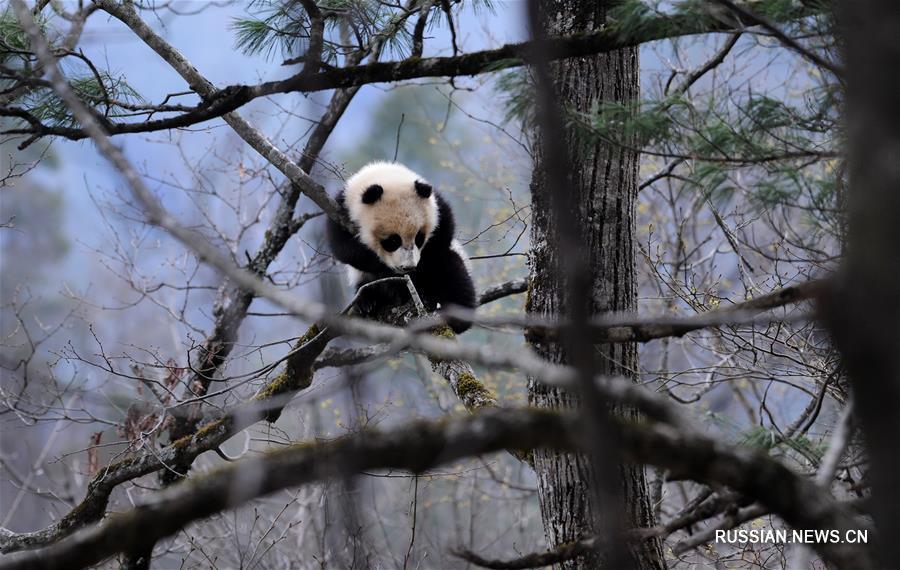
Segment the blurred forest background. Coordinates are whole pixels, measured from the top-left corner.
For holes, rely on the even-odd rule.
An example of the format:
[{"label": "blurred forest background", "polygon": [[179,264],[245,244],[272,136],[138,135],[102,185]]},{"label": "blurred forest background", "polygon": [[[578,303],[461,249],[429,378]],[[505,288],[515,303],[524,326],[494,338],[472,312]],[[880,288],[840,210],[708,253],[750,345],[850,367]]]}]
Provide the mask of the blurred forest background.
[{"label": "blurred forest background", "polygon": [[[847,166],[841,127],[842,97],[833,13],[814,2],[626,2],[603,11],[621,35],[682,36],[682,31],[653,29],[648,22],[688,17],[715,30],[639,44],[639,99],[631,101],[595,101],[586,109],[564,109],[566,127],[592,143],[640,150],[633,236],[638,314],[671,320],[718,311],[786,289],[791,293],[765,313],[640,343],[636,380],[642,389],[664,396],[704,437],[760,452],[811,478],[821,468],[836,430],[847,431],[849,390],[841,360],[821,324],[811,319],[808,286],[837,269],[845,250]],[[36,81],[15,92],[22,72],[39,66],[12,6],[0,7],[0,104],[0,255],[2,292],[0,374],[0,525],[15,535],[53,527],[80,503],[92,478],[118,460],[159,453],[173,439],[171,414],[191,406],[190,378],[202,365],[206,340],[233,299],[219,273],[166,231],[146,222],[144,209],[92,142],[31,131],[35,124],[8,109],[24,109],[44,125],[65,129],[79,126],[54,90]],[[419,474],[402,469],[378,469],[278,491],[192,524],[155,544],[151,568],[473,568],[459,548],[490,559],[511,559],[547,549],[536,475],[530,464],[504,451],[456,460]],[[354,171],[372,160],[398,160],[425,176],[451,202],[479,291],[530,277],[532,169],[538,128],[533,70],[499,61],[497,71],[362,85],[304,168],[333,197]],[[220,117],[194,124],[112,137],[165,208],[184,226],[244,268],[267,240],[285,191],[285,174],[241,139]],[[466,407],[422,355],[405,351],[351,366],[320,366],[310,386],[292,396],[275,423],[257,422],[220,445],[226,457],[253,457],[297,442],[322,440],[466,412]],[[31,11],[52,45],[73,41],[59,64],[78,96],[110,121],[135,124],[190,112],[200,100],[192,87],[117,17],[92,4],[50,0]],[[310,44],[309,1],[149,1],[136,3],[136,14],[215,86],[271,82],[298,74]],[[360,64],[349,44],[366,43],[385,61],[458,55],[531,39],[524,2],[490,0],[385,2],[318,0],[326,15],[324,60],[337,67]],[[660,567],[772,568],[823,562],[800,546],[714,543],[716,528],[788,528],[783,519],[750,496],[647,467],[649,500],[665,560]],[[255,298],[204,398],[198,423],[210,421],[250,400],[280,372],[279,364],[311,324],[267,299]],[[323,242],[325,217],[305,194],[294,209],[299,226],[264,272],[267,283],[340,311],[353,295]],[[337,90],[265,94],[239,107],[240,115],[298,163]],[[497,320],[463,334],[460,340],[503,353],[526,345],[521,328],[502,323],[526,311],[527,294],[514,294],[481,306],[478,316]],[[867,461],[853,429],[843,435],[828,485],[839,502],[865,498]],[[472,363],[478,378],[503,407],[525,406],[530,399],[525,374]],[[164,484],[156,473],[127,480],[113,488],[107,512],[124,511],[143,503]],[[210,451],[193,461],[193,475],[228,463]],[[336,339],[328,350],[365,346],[358,340]]]}]

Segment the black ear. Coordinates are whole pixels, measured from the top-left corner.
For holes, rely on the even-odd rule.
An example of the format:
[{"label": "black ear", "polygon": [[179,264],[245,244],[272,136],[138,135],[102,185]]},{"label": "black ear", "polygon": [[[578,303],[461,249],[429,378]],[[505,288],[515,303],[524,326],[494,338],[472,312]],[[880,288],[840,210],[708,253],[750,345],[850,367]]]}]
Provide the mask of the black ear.
[{"label": "black ear", "polygon": [[417,193],[421,198],[430,198],[433,189],[431,185],[425,182],[420,180],[416,180],[414,185]]},{"label": "black ear", "polygon": [[368,187],[363,193],[362,198],[362,202],[365,204],[373,204],[377,202],[381,197],[383,193],[383,189],[382,186],[376,184]]}]

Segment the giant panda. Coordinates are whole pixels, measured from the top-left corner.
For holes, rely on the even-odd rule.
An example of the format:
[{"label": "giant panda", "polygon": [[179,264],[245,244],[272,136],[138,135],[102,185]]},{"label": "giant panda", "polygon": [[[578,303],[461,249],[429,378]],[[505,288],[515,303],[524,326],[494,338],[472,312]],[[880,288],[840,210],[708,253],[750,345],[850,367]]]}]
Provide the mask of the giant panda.
[{"label": "giant panda", "polygon": [[[451,207],[425,179],[401,164],[388,162],[373,162],[362,168],[346,181],[345,188],[335,199],[354,225],[354,232],[347,231],[343,226],[329,219],[327,237],[333,256],[347,266],[352,286],[358,289],[363,285],[380,278],[402,274],[409,274],[423,302],[430,311],[454,305],[474,309],[477,302],[469,260],[458,241],[454,240],[455,224]],[[364,312],[398,304],[409,299],[408,289],[398,282],[386,282],[366,289],[357,303]],[[457,334],[469,329],[469,323],[451,319],[447,322]]]}]

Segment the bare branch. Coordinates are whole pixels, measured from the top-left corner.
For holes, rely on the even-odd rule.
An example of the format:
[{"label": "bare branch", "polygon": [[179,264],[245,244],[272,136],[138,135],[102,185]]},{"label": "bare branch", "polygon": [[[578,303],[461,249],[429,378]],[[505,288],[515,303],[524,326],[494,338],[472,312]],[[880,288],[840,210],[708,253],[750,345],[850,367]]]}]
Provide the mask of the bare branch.
[{"label": "bare branch", "polygon": [[454,554],[471,563],[481,567],[497,570],[519,570],[545,567],[571,560],[597,552],[599,540],[596,536],[561,545],[548,551],[528,554],[515,559],[504,560],[500,559],[489,559],[469,550],[455,550]]},{"label": "bare branch", "polygon": [[753,9],[738,4],[729,0],[714,0],[738,15],[743,22],[751,26],[759,25],[770,33],[786,47],[794,51],[821,68],[829,70],[839,77],[844,76],[845,70],[839,65],[825,59],[817,53],[805,47],[782,31],[767,19],[757,14]]},{"label": "bare branch", "polygon": [[[394,82],[419,78],[472,76],[520,66],[531,57],[535,47],[534,42],[523,42],[494,49],[447,57],[419,58],[330,69],[313,73],[306,69],[287,79],[252,85],[231,85],[215,91],[211,84],[188,79],[191,88],[202,96],[207,107],[174,117],[141,123],[112,123],[105,125],[109,134],[148,132],[187,126],[231,113],[254,99],[279,93],[308,92],[355,87],[373,83]],[[642,25],[637,33],[624,34],[616,25],[610,25],[596,33],[549,40],[547,56],[552,60],[605,53],[654,41],[697,34],[740,31],[743,27],[736,28],[733,23],[691,14],[654,17]],[[82,128],[42,125],[33,125],[28,129],[19,129],[17,133],[31,133],[37,136],[59,136],[75,140],[86,138],[89,134]],[[96,5],[122,20],[147,42],[145,37],[131,23],[134,19],[141,20],[130,3],[118,4],[112,0],[97,0]],[[814,14],[820,8],[812,4],[795,8],[782,15],[786,21]],[[196,69],[191,66],[190,70],[200,76]],[[765,0],[774,4],[777,0]]]},{"label": "bare branch", "polygon": [[492,286],[484,290],[479,297],[479,304],[483,305],[508,296],[525,292],[528,287],[527,279],[522,278],[510,281]]},{"label": "bare branch", "polygon": [[[204,100],[218,101],[230,99],[229,88],[218,90],[176,49],[150,28],[140,17],[132,3],[118,3],[111,0],[98,0],[95,4],[124,23],[179,74]],[[324,188],[309,177],[307,173],[237,113],[232,113],[238,106],[226,106],[229,110],[222,114],[224,119],[235,131],[243,139],[289,179],[296,187],[309,197],[332,219],[347,225],[347,221],[336,204],[327,193]],[[107,133],[114,133],[108,127]]]},{"label": "bare branch", "polygon": [[[4,559],[0,570],[25,569],[78,568],[99,562],[119,551],[137,550],[183,528],[186,524],[283,488],[380,468],[404,469],[417,473],[461,458],[507,449],[526,450],[541,446],[564,450],[583,448],[574,416],[530,409],[507,410],[491,409],[467,417],[415,423],[389,432],[368,431],[323,443],[303,443],[232,464],[165,490],[151,503],[121,514],[43,550]],[[699,435],[684,435],[671,428],[616,422],[612,425],[621,439],[626,457],[631,461],[654,464],[669,469],[674,476],[725,485],[755,499],[797,529],[859,529],[864,525],[818,485],[796,474],[768,456]],[[824,543],[815,546],[822,555],[840,566],[865,569],[875,567],[866,549],[856,544]]]}]

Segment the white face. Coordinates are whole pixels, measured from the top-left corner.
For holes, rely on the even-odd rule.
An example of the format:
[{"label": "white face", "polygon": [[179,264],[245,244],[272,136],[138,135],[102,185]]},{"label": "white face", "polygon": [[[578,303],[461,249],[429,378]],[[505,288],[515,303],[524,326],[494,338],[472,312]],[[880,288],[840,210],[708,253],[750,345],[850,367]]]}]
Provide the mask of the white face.
[{"label": "white face", "polygon": [[[427,241],[429,233],[427,210],[417,206],[427,205],[427,201],[417,196],[411,202],[408,198],[397,204],[370,204],[366,206],[373,209],[371,223],[360,229],[368,234],[363,241],[376,252],[385,265],[398,272],[407,272],[417,268],[421,255],[421,251]],[[376,214],[389,214],[386,218]],[[410,201],[415,207],[410,208]]]},{"label": "white face", "polygon": [[382,254],[382,259],[387,266],[402,273],[409,272],[417,267],[421,254],[421,250],[414,245],[405,245],[393,252],[386,252]]},{"label": "white face", "polygon": [[375,163],[365,167],[347,181],[345,198],[351,218],[359,226],[359,239],[376,253],[386,266],[398,272],[407,272],[416,268],[420,260],[422,249],[437,225],[437,203],[431,188],[415,173],[401,165],[389,163]]}]

